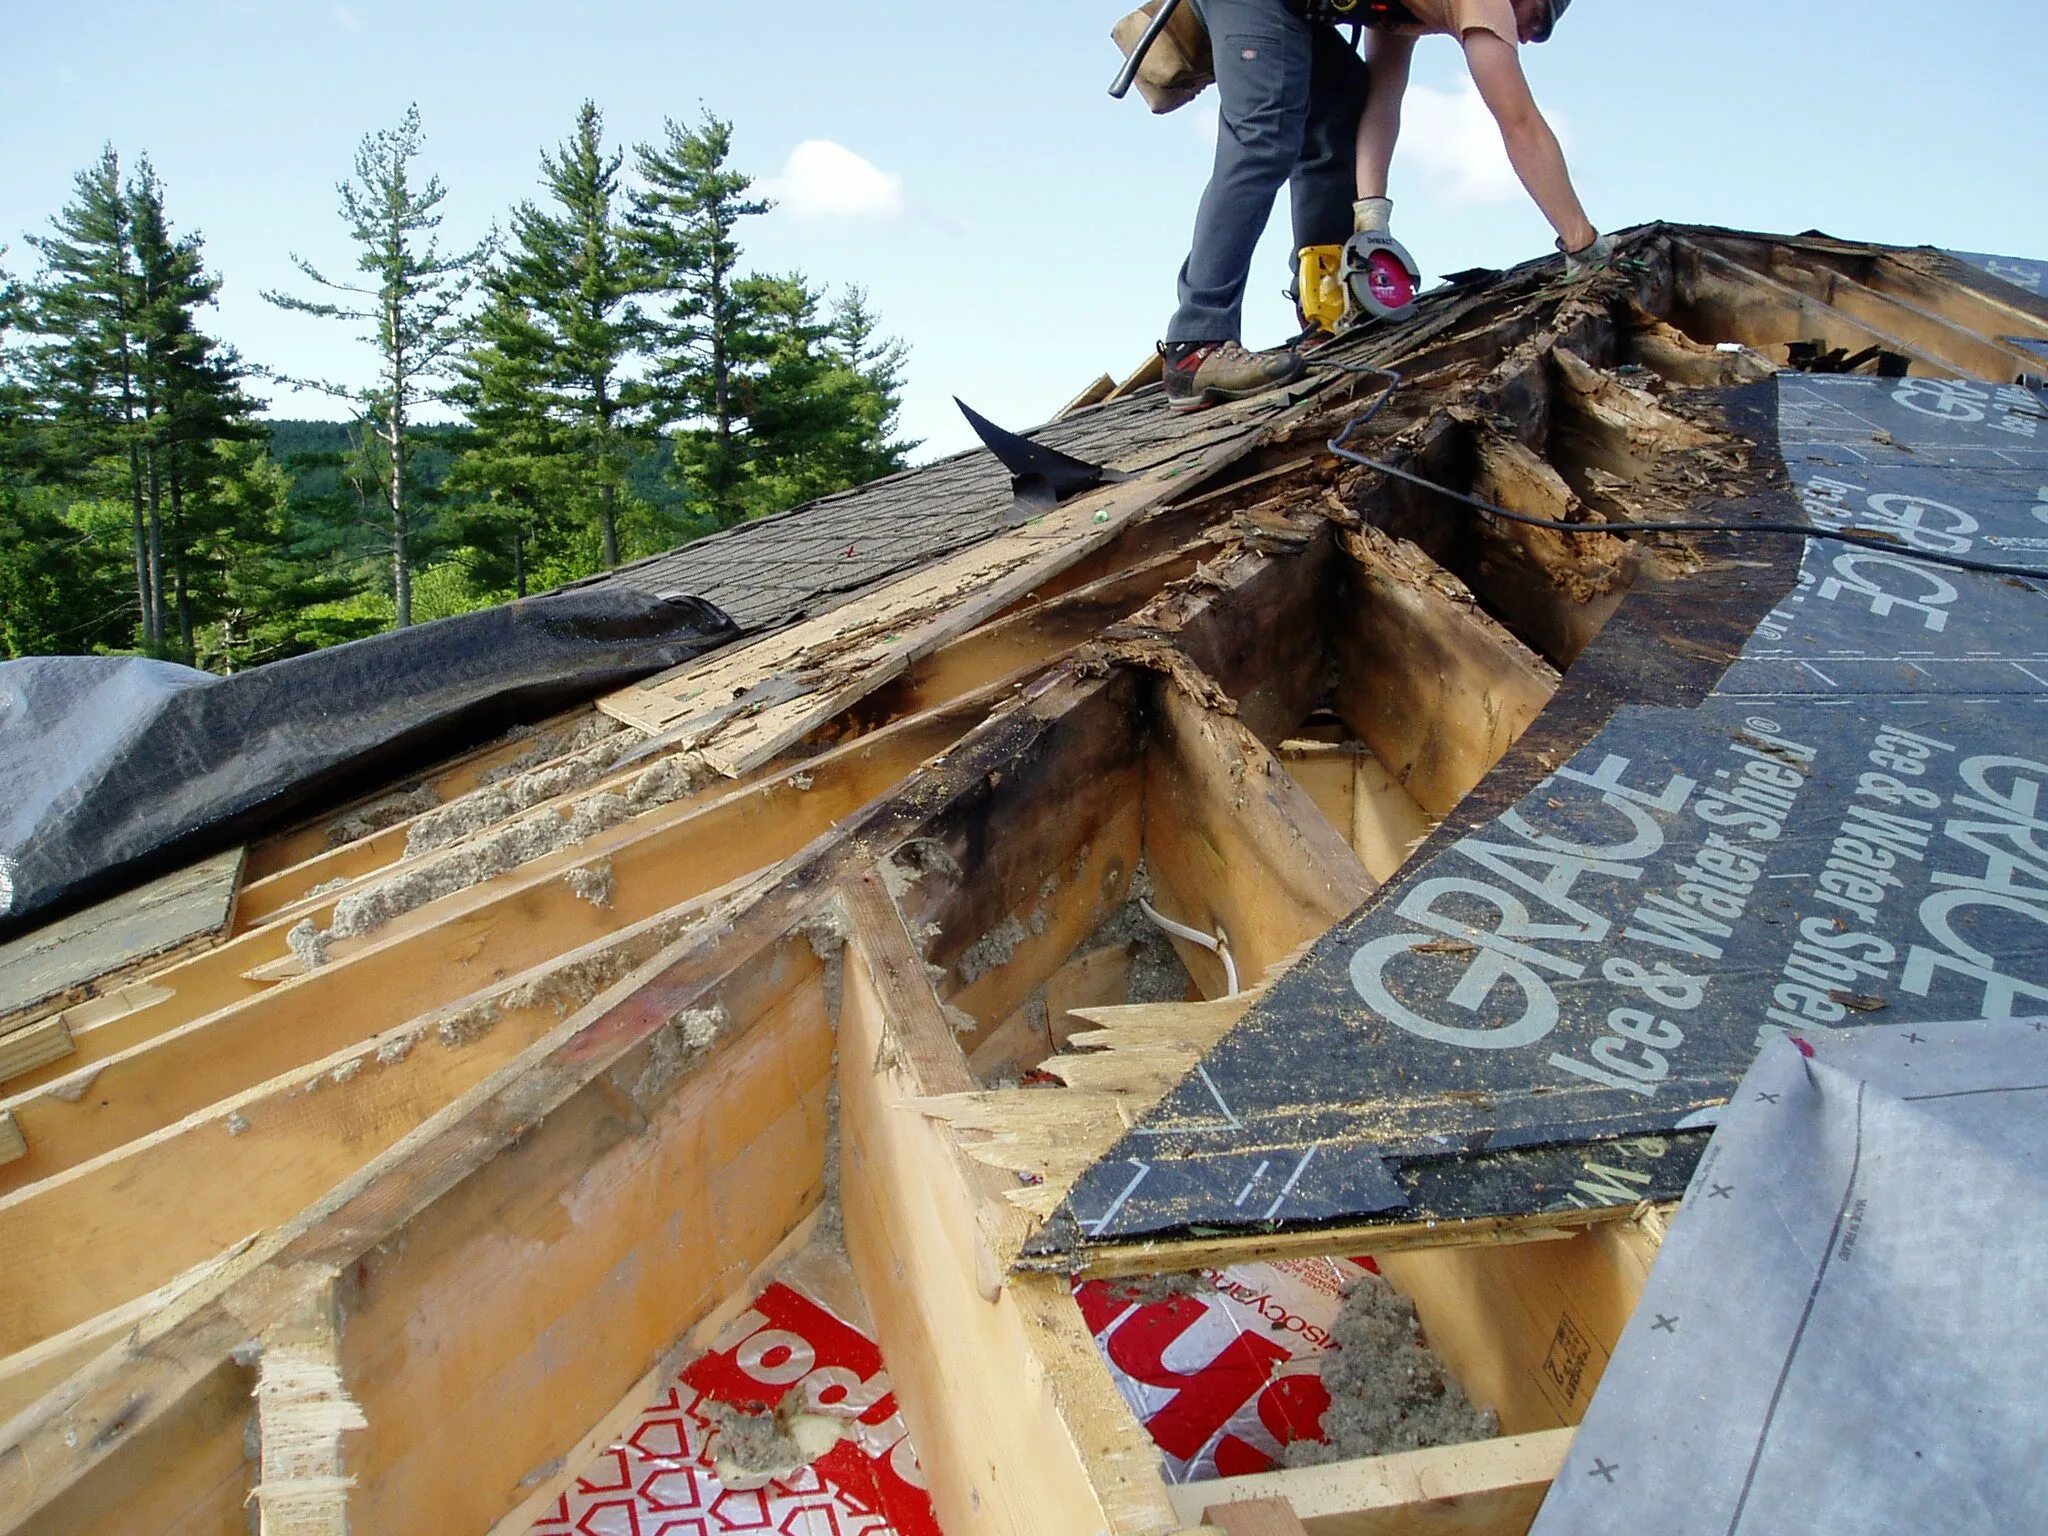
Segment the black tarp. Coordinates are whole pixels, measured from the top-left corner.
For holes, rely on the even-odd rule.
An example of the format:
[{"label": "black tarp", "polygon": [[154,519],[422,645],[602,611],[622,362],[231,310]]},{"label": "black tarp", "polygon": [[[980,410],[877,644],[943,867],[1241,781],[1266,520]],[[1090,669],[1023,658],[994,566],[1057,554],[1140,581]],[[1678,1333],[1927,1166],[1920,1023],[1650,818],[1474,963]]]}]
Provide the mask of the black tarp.
[{"label": "black tarp", "polygon": [[38,658],[0,663],[0,938],[186,860],[279,828],[318,802],[334,803],[509,728],[699,655],[737,636],[732,620],[707,601],[603,586],[550,594],[269,664],[224,678],[165,662],[134,658]]}]

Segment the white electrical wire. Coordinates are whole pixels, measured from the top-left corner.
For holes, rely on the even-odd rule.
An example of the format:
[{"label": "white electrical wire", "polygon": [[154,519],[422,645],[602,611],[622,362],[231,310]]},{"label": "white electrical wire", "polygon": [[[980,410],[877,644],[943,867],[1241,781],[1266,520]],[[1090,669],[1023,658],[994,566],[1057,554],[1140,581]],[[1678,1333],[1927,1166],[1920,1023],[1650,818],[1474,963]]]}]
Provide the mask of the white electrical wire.
[{"label": "white electrical wire", "polygon": [[1212,936],[1168,918],[1155,909],[1144,898],[1138,897],[1138,903],[1148,919],[1164,931],[1215,953],[1222,963],[1226,977],[1226,996],[1236,996],[1240,990],[1240,982],[1230,951],[1227,933],[1219,925],[1216,934]]}]

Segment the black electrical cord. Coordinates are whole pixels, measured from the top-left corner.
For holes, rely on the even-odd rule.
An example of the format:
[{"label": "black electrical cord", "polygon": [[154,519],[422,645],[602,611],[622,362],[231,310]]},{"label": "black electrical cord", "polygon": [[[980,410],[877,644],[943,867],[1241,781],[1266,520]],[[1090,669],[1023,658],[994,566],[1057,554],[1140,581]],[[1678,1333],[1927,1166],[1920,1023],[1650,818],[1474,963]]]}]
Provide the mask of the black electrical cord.
[{"label": "black electrical cord", "polygon": [[2048,580],[2048,568],[2022,566],[1918,549],[1902,542],[1874,535],[1831,530],[1806,524],[1763,520],[1751,522],[1685,521],[1572,523],[1509,510],[1478,497],[1446,487],[1423,476],[1344,446],[1346,441],[1372,421],[1403,383],[1401,374],[1370,365],[1330,362],[1318,365],[1351,374],[1371,374],[1387,380],[1386,387],[1364,412],[1351,420],[1327,446],[1338,457],[1514,523],[1578,535],[1638,533],[1699,533],[1778,536],[1838,542],[1921,562],[1975,572],[2026,579]]}]

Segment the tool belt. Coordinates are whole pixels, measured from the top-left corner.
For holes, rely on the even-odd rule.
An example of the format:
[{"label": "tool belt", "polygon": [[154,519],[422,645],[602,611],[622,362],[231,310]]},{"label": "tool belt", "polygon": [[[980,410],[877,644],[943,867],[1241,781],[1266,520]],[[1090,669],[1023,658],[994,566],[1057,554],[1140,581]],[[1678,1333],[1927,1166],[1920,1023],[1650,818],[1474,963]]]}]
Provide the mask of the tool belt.
[{"label": "tool belt", "polygon": [[[1189,103],[1216,80],[1209,34],[1191,5],[1183,0],[1145,57],[1134,82],[1154,114],[1171,112]],[[1122,18],[1112,30],[1112,38],[1128,59],[1161,7],[1161,0],[1151,0]]]}]

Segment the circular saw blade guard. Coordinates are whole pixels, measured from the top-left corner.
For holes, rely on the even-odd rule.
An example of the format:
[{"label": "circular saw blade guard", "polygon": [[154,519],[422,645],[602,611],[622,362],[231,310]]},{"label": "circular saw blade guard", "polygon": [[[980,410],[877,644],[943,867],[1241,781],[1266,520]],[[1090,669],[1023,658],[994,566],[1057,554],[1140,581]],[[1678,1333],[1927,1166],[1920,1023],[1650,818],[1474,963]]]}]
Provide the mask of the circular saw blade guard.
[{"label": "circular saw blade guard", "polygon": [[1345,327],[1400,316],[1413,304],[1421,282],[1419,269],[1403,245],[1383,234],[1357,234],[1345,247],[1341,276],[1348,304]]}]

